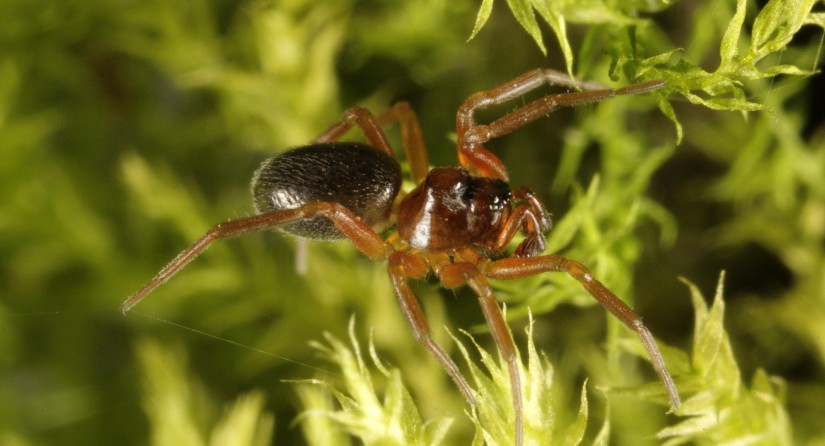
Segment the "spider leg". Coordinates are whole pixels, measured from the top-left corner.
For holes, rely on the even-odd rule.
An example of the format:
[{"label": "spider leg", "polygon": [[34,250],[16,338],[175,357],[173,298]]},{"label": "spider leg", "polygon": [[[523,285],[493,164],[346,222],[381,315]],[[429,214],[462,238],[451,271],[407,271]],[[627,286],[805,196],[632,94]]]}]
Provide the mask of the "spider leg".
[{"label": "spider leg", "polygon": [[[486,278],[473,262],[462,261],[455,263],[448,263],[438,266],[436,273],[444,285],[449,288],[456,287],[466,283],[476,294],[487,324],[490,329],[494,341],[501,354],[507,363],[511,389],[512,400],[515,422],[514,444],[518,446],[523,444],[524,429],[523,412],[523,399],[521,387],[521,379],[516,348],[501,310],[498,303],[494,298],[492,288]],[[456,252],[456,258],[464,260],[463,251]],[[476,259],[475,254],[467,250],[468,258]]]},{"label": "spider leg", "polygon": [[385,153],[394,158],[396,158],[395,154],[390,145],[385,134],[381,128],[379,123],[375,116],[367,109],[360,107],[355,107],[345,111],[341,120],[331,126],[325,131],[313,140],[314,143],[320,143],[336,141],[354,126],[360,127],[364,135],[371,146]]},{"label": "spider leg", "polygon": [[398,102],[391,108],[377,117],[378,122],[383,125],[396,121],[400,124],[402,143],[410,169],[413,181],[417,184],[421,182],[427,175],[429,168],[429,164],[422,133],[416,113],[407,102]]},{"label": "spider leg", "polygon": [[660,88],[665,85],[664,81],[653,81],[633,84],[617,89],[595,89],[599,84],[589,83],[580,83],[588,90],[544,96],[486,125],[477,124],[474,117],[475,111],[506,102],[544,85],[560,84],[568,87],[575,86],[576,82],[565,75],[554,70],[536,69],[523,74],[492,89],[476,93],[469,97],[460,107],[457,114],[457,124],[459,161],[465,167],[486,176],[507,180],[508,174],[505,166],[497,157],[482,147],[483,143],[511,132],[553,111],[558,107],[579,105],[601,101],[615,96],[641,93]]},{"label": "spider leg", "polygon": [[475,405],[476,401],[470,386],[461,374],[457,366],[443,350],[435,343],[431,337],[427,321],[417,300],[407,282],[407,278],[424,278],[429,270],[427,263],[422,259],[414,255],[396,251],[389,255],[388,266],[389,274],[401,309],[416,339],[442,366],[446,372],[453,380],[459,389],[470,404]]},{"label": "spider leg", "polygon": [[423,140],[423,136],[416,113],[406,102],[399,102],[377,117],[365,108],[357,107],[345,111],[341,120],[330,127],[312,141],[316,143],[335,141],[339,139],[354,126],[360,127],[370,145],[396,158],[384,132],[381,127],[396,121],[400,124],[403,148],[407,158],[414,182],[418,183],[426,177],[429,168],[428,159]]},{"label": "spider leg", "polygon": [[215,225],[200,238],[179,254],[138,291],[129,296],[120,309],[125,313],[131,309],[153,290],[165,282],[217,240],[263,230],[304,219],[323,216],[331,220],[342,233],[349,239],[365,254],[375,260],[386,259],[387,249],[382,239],[368,226],[361,222],[359,218],[344,207],[335,203],[318,202],[308,204],[294,209],[280,210],[245,218],[233,220]]},{"label": "spider leg", "polygon": [[516,279],[534,275],[544,272],[565,272],[575,279],[604,307],[630,328],[636,332],[648,354],[652,365],[664,386],[673,410],[679,409],[680,403],[680,397],[672,378],[666,369],[662,356],[650,332],[643,322],[640,316],[605,286],[593,277],[589,269],[580,263],[555,255],[529,258],[508,258],[490,262],[481,267],[483,274],[490,278],[501,279]]}]

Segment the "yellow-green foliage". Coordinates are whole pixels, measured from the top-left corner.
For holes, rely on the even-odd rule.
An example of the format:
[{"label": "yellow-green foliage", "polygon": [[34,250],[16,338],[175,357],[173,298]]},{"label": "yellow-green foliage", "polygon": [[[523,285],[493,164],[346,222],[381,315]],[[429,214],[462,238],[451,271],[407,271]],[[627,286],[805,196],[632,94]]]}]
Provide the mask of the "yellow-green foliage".
[{"label": "yellow-green foliage", "polygon": [[265,397],[258,390],[242,395],[222,409],[215,409],[199,383],[190,377],[191,371],[186,368],[185,356],[173,349],[166,349],[153,341],[143,341],[136,348],[142,367],[142,380],[144,384],[143,405],[150,423],[149,443],[159,446],[186,445],[246,445],[263,446],[272,443],[274,420],[264,407]]},{"label": "yellow-green foliage", "polygon": [[724,328],[723,275],[720,279],[711,307],[707,306],[705,299],[695,286],[690,285],[692,302],[695,308],[695,324],[692,349],[689,364],[675,366],[690,369],[681,376],[681,388],[690,395],[678,413],[686,419],[663,429],[657,434],[657,438],[667,439],[665,445],[690,444],[701,444],[714,445],[739,444],[793,445],[791,429],[784,405],[784,384],[781,379],[769,377],[761,368],[754,374],[750,388],[742,383],[741,372],[734,357],[730,342]]},{"label": "yellow-green foliage", "polygon": [[[309,443],[313,445],[339,445],[349,443],[340,436],[329,436],[329,432],[345,432],[359,439],[366,445],[437,445],[441,443],[452,421],[448,418],[424,422],[409,392],[404,386],[400,372],[396,369],[389,369],[377,358],[373,342],[369,344],[371,364],[366,363],[360,350],[360,346],[355,334],[354,318],[350,324],[349,334],[351,343],[349,347],[335,338],[327,334],[328,345],[315,342],[311,344],[337,367],[340,374],[341,390],[327,380],[312,380],[298,383],[314,387],[299,387],[298,392],[305,409],[299,419],[304,425],[304,431]],[[376,391],[372,375],[374,371],[379,372],[378,377],[382,381],[381,392]],[[323,394],[331,395],[337,404],[333,405]]]},{"label": "yellow-green foliage", "polygon": [[[296,242],[275,232],[220,242],[125,317],[117,309],[123,299],[214,223],[253,213],[247,188],[251,172],[268,156],[311,140],[352,105],[381,110],[397,99],[410,101],[419,114],[433,165],[453,165],[455,110],[464,98],[535,67],[549,67],[613,87],[657,78],[668,84],[654,92],[559,112],[488,144],[510,166],[512,182],[529,186],[545,200],[555,219],[547,250],[587,263],[597,277],[637,309],[658,339],[685,406],[673,415],[634,334],[608,315],[571,278],[552,274],[492,284],[508,315],[523,363],[526,433],[531,444],[693,444],[816,445],[825,442],[825,131],[822,119],[823,2],[810,0],[615,1],[459,0],[375,1],[339,0],[2,0],[0,33],[0,445],[103,444],[508,444],[513,428],[508,381],[472,293],[444,290],[431,280],[412,283],[438,343],[459,362],[484,404],[472,410],[438,364],[416,343],[397,307],[384,267],[365,258],[350,244],[309,244],[304,277],[295,272]],[[524,103],[517,101],[479,114],[484,122]],[[704,298],[722,269],[728,272],[709,305]]]}]

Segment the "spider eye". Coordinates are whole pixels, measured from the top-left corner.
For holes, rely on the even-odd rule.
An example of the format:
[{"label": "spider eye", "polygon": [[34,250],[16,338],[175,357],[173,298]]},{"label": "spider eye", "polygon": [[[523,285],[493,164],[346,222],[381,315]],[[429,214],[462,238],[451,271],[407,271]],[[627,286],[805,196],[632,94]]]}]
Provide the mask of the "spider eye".
[{"label": "spider eye", "polygon": [[505,197],[503,197],[499,195],[492,195],[490,199],[490,201],[489,208],[497,211],[502,209],[506,203]]},{"label": "spider eye", "polygon": [[493,190],[490,194],[490,202],[489,206],[492,210],[499,211],[509,204],[511,197],[511,192],[506,182],[497,179],[492,185]]}]

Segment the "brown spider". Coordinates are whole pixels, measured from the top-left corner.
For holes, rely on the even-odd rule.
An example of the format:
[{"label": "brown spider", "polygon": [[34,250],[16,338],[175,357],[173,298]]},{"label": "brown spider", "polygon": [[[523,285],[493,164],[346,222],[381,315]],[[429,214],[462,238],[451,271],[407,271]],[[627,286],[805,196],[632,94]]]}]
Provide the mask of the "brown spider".
[{"label": "brown spider", "polygon": [[[565,272],[578,281],[597,301],[638,334],[675,410],[680,406],[679,395],[652,336],[638,315],[579,263],[556,255],[540,255],[546,247],[544,235],[552,222],[541,200],[526,187],[509,188],[507,168],[497,157],[482,147],[483,143],[513,131],[560,107],[591,103],[619,95],[638,94],[663,87],[662,80],[638,83],[614,90],[590,83],[577,83],[587,90],[544,96],[486,125],[475,123],[474,111],[511,100],[547,83],[575,87],[577,82],[554,70],[535,69],[491,89],[471,95],[460,107],[457,114],[457,138],[459,167],[429,168],[418,119],[407,103],[399,103],[377,117],[361,107],[346,111],[342,119],[306,146],[295,148],[265,161],[253,176],[252,189],[258,215],[217,224],[178,256],[121,305],[125,313],[135,306],[143,297],[175,274],[216,240],[276,227],[299,237],[327,240],[346,238],[372,260],[387,261],[389,274],[400,306],[418,342],[434,356],[471,404],[477,404],[472,390],[454,362],[431,338],[423,312],[408,284],[408,279],[422,279],[432,271],[447,289],[467,285],[476,293],[495,342],[508,365],[515,419],[514,444],[523,444],[522,396],[516,350],[488,279],[517,279],[545,272]],[[400,123],[404,149],[416,187],[407,193],[401,193],[401,169],[381,127],[392,122]],[[525,236],[511,257],[490,261],[483,253],[501,253],[520,230]],[[354,125],[361,128],[369,144],[336,141]],[[397,231],[383,240],[377,232],[394,224]]]}]

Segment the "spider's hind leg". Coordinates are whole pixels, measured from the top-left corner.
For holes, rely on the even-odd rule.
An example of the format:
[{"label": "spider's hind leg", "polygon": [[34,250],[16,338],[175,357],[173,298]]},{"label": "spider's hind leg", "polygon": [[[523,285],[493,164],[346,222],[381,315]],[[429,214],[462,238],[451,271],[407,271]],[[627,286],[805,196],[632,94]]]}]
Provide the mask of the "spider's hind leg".
[{"label": "spider's hind leg", "polygon": [[301,220],[322,216],[330,219],[343,234],[363,253],[374,260],[380,260],[386,258],[388,248],[380,236],[350,211],[337,203],[315,202],[293,209],[279,210],[240,219],[232,220],[215,225],[200,238],[179,254],[138,291],[129,296],[121,306],[123,313],[127,312],[140,302],[143,298],[182,269],[210,246],[214,241],[268,229]]}]

